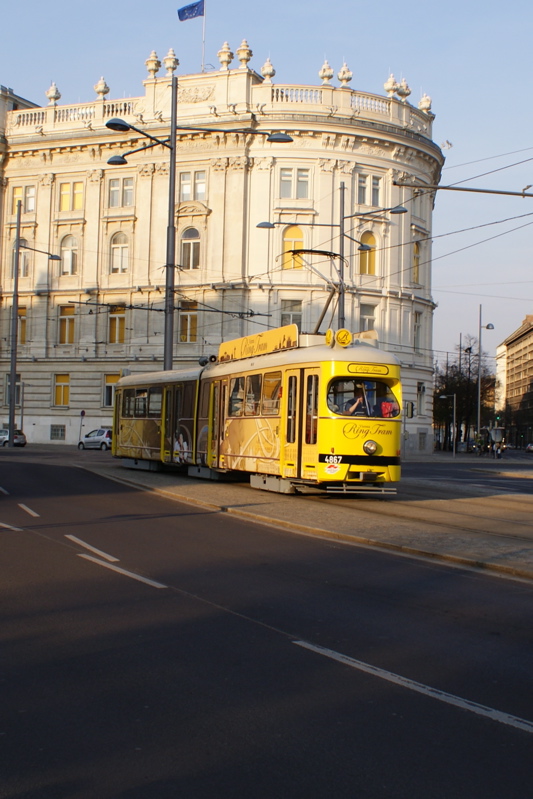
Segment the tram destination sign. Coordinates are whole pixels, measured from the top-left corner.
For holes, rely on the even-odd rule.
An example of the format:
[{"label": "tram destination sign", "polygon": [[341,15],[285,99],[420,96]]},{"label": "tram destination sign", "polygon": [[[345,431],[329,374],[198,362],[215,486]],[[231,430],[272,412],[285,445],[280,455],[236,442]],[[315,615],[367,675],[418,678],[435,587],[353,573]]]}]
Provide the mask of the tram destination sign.
[{"label": "tram destination sign", "polygon": [[224,362],[242,359],[292,349],[298,347],[298,328],[296,324],[290,324],[282,327],[222,343],[219,348],[218,361]]}]

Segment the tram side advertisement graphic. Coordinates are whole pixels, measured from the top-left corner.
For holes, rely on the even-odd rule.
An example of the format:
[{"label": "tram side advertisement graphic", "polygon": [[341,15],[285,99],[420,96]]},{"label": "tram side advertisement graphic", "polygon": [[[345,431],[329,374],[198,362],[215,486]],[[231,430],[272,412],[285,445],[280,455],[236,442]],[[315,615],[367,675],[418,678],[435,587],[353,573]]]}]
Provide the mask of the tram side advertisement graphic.
[{"label": "tram side advertisement graphic", "polygon": [[222,344],[217,356],[192,369],[124,376],[117,382],[114,419],[113,455],[125,460],[125,465],[143,467],[165,464],[186,467],[191,475],[206,477],[237,472],[249,474],[251,486],[289,493],[305,486],[334,491],[383,490],[400,479],[400,454],[402,398],[399,363],[394,356],[365,342],[351,344],[351,334],[340,339],[330,335],[328,345],[323,335],[300,335],[295,324]]}]

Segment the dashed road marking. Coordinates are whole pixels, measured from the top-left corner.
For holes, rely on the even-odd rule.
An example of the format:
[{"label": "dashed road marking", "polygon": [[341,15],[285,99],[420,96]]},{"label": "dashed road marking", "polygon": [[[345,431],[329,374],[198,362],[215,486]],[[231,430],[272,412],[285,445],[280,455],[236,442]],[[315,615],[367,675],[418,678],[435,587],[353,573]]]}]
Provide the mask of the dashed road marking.
[{"label": "dashed road marking", "polygon": [[517,717],[425,685],[366,663],[351,658],[335,651],[331,650],[302,641],[293,641],[297,645],[353,668],[408,689],[425,695],[429,697],[463,709],[505,725],[514,727],[533,734],[533,722],[528,720]]},{"label": "dashed road marking", "polygon": [[79,554],[78,557],[88,560],[103,567],[128,577],[156,588],[167,588],[167,586],[158,582],[154,581],[111,564],[97,559],[89,555]]},{"label": "dashed road marking", "polygon": [[100,550],[94,547],[73,535],[65,535],[66,538],[89,550],[110,562],[119,562],[119,559]]}]

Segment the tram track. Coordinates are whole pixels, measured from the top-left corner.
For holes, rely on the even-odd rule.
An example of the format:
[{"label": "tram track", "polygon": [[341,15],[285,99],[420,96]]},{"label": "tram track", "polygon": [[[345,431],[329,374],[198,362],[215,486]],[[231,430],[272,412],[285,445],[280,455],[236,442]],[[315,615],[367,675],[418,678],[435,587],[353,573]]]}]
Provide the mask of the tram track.
[{"label": "tram track", "polygon": [[[429,525],[434,528],[458,530],[469,534],[489,535],[495,538],[533,542],[533,499],[519,497],[515,495],[510,497],[499,495],[498,498],[483,496],[463,498],[455,497],[407,500],[403,499],[371,499],[364,497],[356,498],[357,510],[382,517],[384,516]],[[307,498],[319,503],[346,509],[348,502],[354,502],[354,498],[326,497],[317,495],[313,496],[308,495]],[[502,512],[504,507],[516,517],[511,519],[509,513]]]}]

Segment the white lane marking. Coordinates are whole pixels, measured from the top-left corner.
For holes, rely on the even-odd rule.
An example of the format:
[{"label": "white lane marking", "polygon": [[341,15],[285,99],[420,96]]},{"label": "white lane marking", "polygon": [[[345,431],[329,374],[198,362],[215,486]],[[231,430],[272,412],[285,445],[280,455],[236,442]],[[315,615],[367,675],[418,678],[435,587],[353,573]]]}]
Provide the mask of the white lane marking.
[{"label": "white lane marking", "polygon": [[30,515],[34,517],[40,517],[40,514],[39,514],[24,504],[18,502],[18,506],[25,511]]},{"label": "white lane marking", "polygon": [[23,531],[22,528],[15,527],[11,525],[4,523],[0,523],[0,527],[14,531]]},{"label": "white lane marking", "polygon": [[167,586],[158,582],[149,579],[121,568],[99,560],[89,555],[82,554],[78,554],[78,557],[88,560],[106,568],[139,581],[156,588],[167,588]]},{"label": "white lane marking", "polygon": [[94,547],[73,535],[65,535],[66,538],[89,550],[103,558],[111,562],[119,562],[119,559],[104,552]]},{"label": "white lane marking", "polygon": [[485,717],[497,722],[514,727],[533,734],[533,722],[520,718],[445,692],[403,677],[371,665],[351,658],[334,651],[302,641],[293,641],[299,646],[379,678],[438,700]]},{"label": "white lane marking", "polygon": [[9,492],[7,490],[0,486],[0,493],[1,493],[5,495],[9,495]]}]

